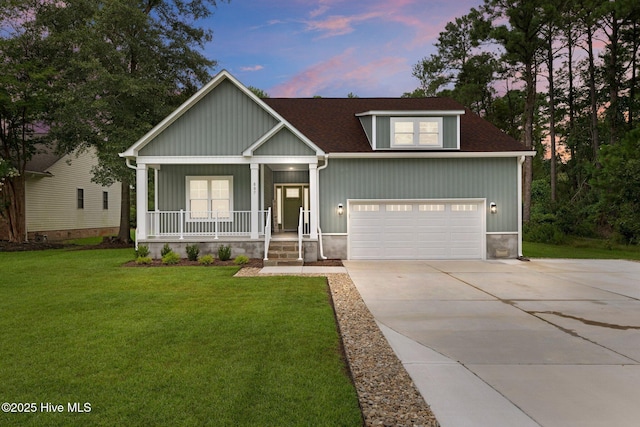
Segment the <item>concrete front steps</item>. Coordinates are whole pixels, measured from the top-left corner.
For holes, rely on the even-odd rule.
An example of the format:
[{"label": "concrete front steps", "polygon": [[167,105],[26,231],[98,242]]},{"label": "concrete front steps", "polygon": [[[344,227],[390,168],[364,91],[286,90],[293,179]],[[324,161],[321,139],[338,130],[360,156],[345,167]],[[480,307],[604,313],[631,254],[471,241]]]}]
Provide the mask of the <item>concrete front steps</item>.
[{"label": "concrete front steps", "polygon": [[[299,254],[298,247],[299,249],[298,241],[294,241],[272,240],[269,245],[268,260],[264,261],[264,267],[283,266],[303,266],[303,260],[298,260]],[[304,259],[304,249],[302,258]]]}]

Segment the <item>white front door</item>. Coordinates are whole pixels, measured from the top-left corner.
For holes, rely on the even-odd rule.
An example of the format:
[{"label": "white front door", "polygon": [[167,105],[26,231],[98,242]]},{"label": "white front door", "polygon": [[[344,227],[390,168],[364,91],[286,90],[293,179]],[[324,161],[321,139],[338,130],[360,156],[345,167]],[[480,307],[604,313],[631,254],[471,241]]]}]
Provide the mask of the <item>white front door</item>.
[{"label": "white front door", "polygon": [[349,221],[349,259],[482,259],[484,255],[484,219],[485,215],[484,202],[476,200],[438,201],[425,200],[421,201],[382,201],[370,200],[364,201],[350,202],[348,207]]}]

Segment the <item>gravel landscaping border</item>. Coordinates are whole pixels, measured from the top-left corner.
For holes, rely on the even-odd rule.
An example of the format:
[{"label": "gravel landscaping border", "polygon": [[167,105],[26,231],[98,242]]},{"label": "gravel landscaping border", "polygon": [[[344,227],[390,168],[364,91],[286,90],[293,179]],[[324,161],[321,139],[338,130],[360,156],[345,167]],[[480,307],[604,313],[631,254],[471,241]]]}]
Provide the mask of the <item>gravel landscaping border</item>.
[{"label": "gravel landscaping border", "polygon": [[[435,427],[440,426],[428,405],[419,392],[402,364],[384,337],[348,274],[315,274],[327,278],[340,333],[349,368],[356,388],[364,420],[365,426],[413,426]],[[260,269],[254,268],[242,268],[236,276],[258,276]]]}]

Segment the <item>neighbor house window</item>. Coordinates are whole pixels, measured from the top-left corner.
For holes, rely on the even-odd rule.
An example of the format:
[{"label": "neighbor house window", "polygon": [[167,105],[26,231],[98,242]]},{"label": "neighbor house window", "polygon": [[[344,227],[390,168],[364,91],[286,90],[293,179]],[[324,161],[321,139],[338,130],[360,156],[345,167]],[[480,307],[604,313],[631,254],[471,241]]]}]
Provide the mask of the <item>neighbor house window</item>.
[{"label": "neighbor house window", "polygon": [[233,208],[233,176],[218,176],[200,177],[192,176],[187,178],[186,184],[187,204],[190,219],[207,219],[211,218],[230,219]]},{"label": "neighbor house window", "polygon": [[84,190],[79,188],[78,190],[77,188],[77,209],[84,209]]},{"label": "neighbor house window", "polygon": [[391,118],[391,146],[397,148],[427,148],[442,147],[442,118],[431,117],[405,118]]},{"label": "neighbor house window", "polygon": [[103,200],[102,198],[103,204],[103,210],[108,210],[108,195],[109,195],[107,191],[104,191],[103,194]]}]

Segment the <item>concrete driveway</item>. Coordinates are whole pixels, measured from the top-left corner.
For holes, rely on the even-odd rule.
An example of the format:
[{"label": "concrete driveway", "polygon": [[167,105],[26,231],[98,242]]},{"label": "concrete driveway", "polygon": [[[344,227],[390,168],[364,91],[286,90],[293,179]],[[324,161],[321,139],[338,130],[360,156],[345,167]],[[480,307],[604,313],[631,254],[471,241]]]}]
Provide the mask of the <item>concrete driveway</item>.
[{"label": "concrete driveway", "polygon": [[608,260],[533,260],[529,262],[506,261],[345,261],[344,265],[378,324],[443,427],[514,426],[637,426],[640,422],[640,263]]}]

